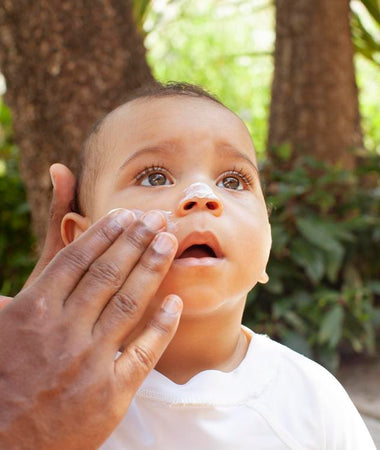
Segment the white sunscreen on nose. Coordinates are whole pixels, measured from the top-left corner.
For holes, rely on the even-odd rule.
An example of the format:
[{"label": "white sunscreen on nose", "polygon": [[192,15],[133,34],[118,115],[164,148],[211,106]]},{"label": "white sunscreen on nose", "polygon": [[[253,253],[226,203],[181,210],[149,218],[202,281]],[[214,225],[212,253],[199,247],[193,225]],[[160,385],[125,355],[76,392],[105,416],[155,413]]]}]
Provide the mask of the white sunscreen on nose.
[{"label": "white sunscreen on nose", "polygon": [[181,201],[183,202],[189,200],[190,200],[195,197],[198,198],[207,198],[211,199],[218,200],[218,198],[213,191],[207,184],[199,182],[196,182],[187,187],[184,191],[184,197]]}]

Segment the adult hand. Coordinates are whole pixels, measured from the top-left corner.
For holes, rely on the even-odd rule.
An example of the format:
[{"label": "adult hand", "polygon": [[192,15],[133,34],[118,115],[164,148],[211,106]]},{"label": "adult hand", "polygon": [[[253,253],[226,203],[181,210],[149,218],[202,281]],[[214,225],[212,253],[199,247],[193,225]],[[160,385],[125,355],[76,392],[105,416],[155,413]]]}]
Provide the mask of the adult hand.
[{"label": "adult hand", "polygon": [[4,296],[0,296],[0,310],[6,306],[13,298],[12,297]]},{"label": "adult hand", "polygon": [[[53,187],[53,193],[51,202],[47,232],[44,245],[39,259],[37,263],[25,284],[24,288],[33,282],[56,254],[60,250],[65,246],[61,237],[61,229],[60,231],[61,222],[65,214],[71,211],[71,205],[74,199],[75,185],[75,178],[71,171],[64,165],[57,163],[50,166],[50,171]],[[8,304],[12,299],[12,297],[0,296],[0,310]]]},{"label": "adult hand", "polygon": [[47,231],[45,240],[41,255],[36,265],[25,284],[24,288],[31,284],[38,276],[58,252],[65,246],[61,236],[61,222],[66,213],[71,212],[75,193],[75,177],[67,167],[62,164],[57,163],[50,166],[50,174],[53,186],[52,200],[51,201]]},{"label": "adult hand", "polygon": [[[102,218],[75,241],[60,251],[37,278],[0,312],[0,449],[96,449],[105,441],[124,415],[136,391],[148,373],[155,365],[176,331],[182,306],[181,300],[175,295],[169,296],[142,330],[136,335],[136,329],[150,300],[154,295],[171,264],[177,248],[176,238],[165,230],[165,216],[156,212],[144,214],[137,221],[133,213],[125,210],[117,210]],[[127,338],[129,343],[119,358],[115,360],[115,355]]]}]

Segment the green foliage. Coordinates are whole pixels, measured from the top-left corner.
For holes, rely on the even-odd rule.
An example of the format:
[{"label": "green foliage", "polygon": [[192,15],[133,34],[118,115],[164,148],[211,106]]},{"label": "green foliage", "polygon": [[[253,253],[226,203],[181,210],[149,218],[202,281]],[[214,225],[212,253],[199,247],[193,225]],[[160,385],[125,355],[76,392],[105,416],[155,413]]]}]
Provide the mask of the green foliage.
[{"label": "green foliage", "polygon": [[351,27],[354,47],[356,52],[360,54],[375,64],[380,65],[380,40],[379,36],[380,22],[380,2],[377,0],[361,0],[361,2],[351,3],[352,7],[351,16]]},{"label": "green foliage", "polygon": [[375,351],[376,331],[380,331],[380,206],[380,159],[378,155],[368,156],[361,161],[356,171],[349,171],[336,167],[330,167],[309,157],[303,157],[297,160],[291,168],[287,163],[287,153],[278,148],[277,156],[282,163],[266,161],[263,168],[264,177],[268,182],[266,189],[266,198],[272,211],[271,217],[273,244],[268,270],[270,280],[267,285],[257,287],[249,294],[245,322],[257,330],[268,333],[298,351],[321,362],[331,370],[335,370],[339,362],[339,354],[343,352],[365,352],[372,355]]},{"label": "green foliage", "polygon": [[18,292],[24,283],[33,266],[34,260],[32,253],[33,239],[29,229],[30,221],[30,213],[23,186],[18,169],[18,149],[13,143],[12,137],[10,113],[0,98],[0,294],[5,295],[13,295]]},{"label": "green foliage", "polygon": [[361,0],[361,1],[375,21],[380,24],[380,4],[379,0]]},{"label": "green foliage", "polygon": [[379,68],[360,55],[355,56],[356,76],[359,89],[359,97],[362,129],[363,129],[365,147],[370,151],[380,153],[380,110],[379,106],[380,98],[380,73]]}]

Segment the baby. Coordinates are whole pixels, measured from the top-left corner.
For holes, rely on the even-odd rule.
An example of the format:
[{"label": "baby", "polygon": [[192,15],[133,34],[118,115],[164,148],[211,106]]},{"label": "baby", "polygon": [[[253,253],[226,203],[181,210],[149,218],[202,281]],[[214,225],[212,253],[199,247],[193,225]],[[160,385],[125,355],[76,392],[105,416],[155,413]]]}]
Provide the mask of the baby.
[{"label": "baby", "polygon": [[142,327],[168,293],[180,296],[184,305],[178,330],[159,362],[138,391],[124,419],[103,446],[104,450],[133,449],[182,450],[285,449],[375,449],[374,444],[359,414],[339,382],[321,366],[263,335],[257,334],[241,324],[247,293],[258,283],[267,282],[266,266],[271,246],[271,230],[260,182],[255,152],[248,130],[240,119],[216,99],[198,87],[182,84],[161,85],[157,83],[134,93],[125,103],[110,113],[96,125],[83,147],[78,187],[78,212],[67,214],[62,223],[62,238],[68,244],[110,210],[122,207],[137,212],[155,210],[150,216],[152,225],[163,226],[178,239],[178,250],[174,261],[141,322]]}]

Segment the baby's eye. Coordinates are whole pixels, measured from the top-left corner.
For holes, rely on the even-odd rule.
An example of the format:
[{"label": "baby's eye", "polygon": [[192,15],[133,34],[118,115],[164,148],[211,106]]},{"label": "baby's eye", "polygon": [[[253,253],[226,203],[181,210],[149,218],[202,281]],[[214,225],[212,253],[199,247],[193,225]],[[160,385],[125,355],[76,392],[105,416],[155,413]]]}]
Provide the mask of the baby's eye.
[{"label": "baby's eye", "polygon": [[152,168],[147,168],[136,177],[136,181],[143,186],[160,186],[169,185],[173,184],[163,169],[156,167],[158,168],[150,167]]},{"label": "baby's eye", "polygon": [[217,184],[218,187],[222,187],[233,190],[243,190],[244,186],[239,176],[232,175],[228,175],[221,178],[221,179]]},{"label": "baby's eye", "polygon": [[152,173],[147,176],[141,183],[141,185],[142,185],[149,186],[147,185],[156,186],[165,185],[168,180],[167,179],[166,175],[161,173]]}]

